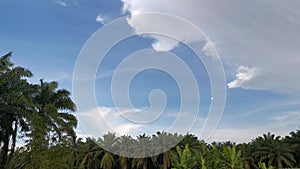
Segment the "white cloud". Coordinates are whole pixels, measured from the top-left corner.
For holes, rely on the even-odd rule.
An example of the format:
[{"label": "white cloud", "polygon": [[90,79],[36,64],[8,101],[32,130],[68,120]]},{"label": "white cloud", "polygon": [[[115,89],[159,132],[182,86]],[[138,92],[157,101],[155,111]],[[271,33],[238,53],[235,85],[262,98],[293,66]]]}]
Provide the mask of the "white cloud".
[{"label": "white cloud", "polygon": [[94,20],[98,23],[102,23],[100,24],[105,25],[107,22],[106,23],[107,19],[105,16],[99,14],[96,18],[96,20]]},{"label": "white cloud", "polygon": [[[299,46],[300,42],[300,19],[300,10],[300,1],[293,0],[288,2],[284,2],[280,0],[275,0],[269,3],[258,0],[234,1],[236,0],[220,1],[192,0],[188,1],[172,0],[159,1],[159,0],[144,1],[122,0],[124,5],[123,10],[133,14],[128,22],[134,29],[136,33],[142,32],[143,30],[150,29],[160,32],[176,34],[187,43],[203,40],[199,37],[193,37],[194,33],[175,23],[166,22],[165,18],[147,18],[138,16],[134,14],[146,12],[158,12],[171,14],[185,19],[192,23],[202,30],[214,43],[218,44],[217,49],[223,61],[234,67],[239,67],[245,65],[249,68],[255,68],[261,71],[255,78],[251,78],[246,82],[241,83],[239,76],[231,86],[253,89],[262,89],[280,92],[299,93],[300,79],[300,50]],[[158,36],[149,35],[147,36],[155,39],[153,46],[156,50],[169,50],[177,46],[175,41],[165,39]],[[208,55],[212,54],[208,46],[204,46],[203,51]]]},{"label": "white cloud", "polygon": [[74,6],[78,6],[79,5],[78,0],[52,0],[52,3],[56,5],[62,6],[63,7]]},{"label": "white cloud", "polygon": [[178,41],[167,37],[156,35],[151,35],[155,40],[154,44],[153,42],[152,45],[153,49],[157,51],[169,51],[176,47],[177,46],[179,42]]},{"label": "white cloud", "polygon": [[235,80],[229,83],[228,82],[228,87],[231,88],[239,88],[237,87],[247,88],[245,89],[252,87],[250,86],[248,87],[247,83],[252,82],[251,80],[260,74],[257,68],[249,68],[245,66],[240,66],[238,69]]},{"label": "white cloud", "polygon": [[55,2],[56,4],[61,6],[66,7],[67,5],[68,0],[56,0]]},{"label": "white cloud", "polygon": [[135,123],[134,123],[123,118],[123,117],[120,115],[128,113],[133,112],[139,113],[138,109],[119,109],[119,111],[116,110],[116,108],[109,107],[105,107],[101,106],[84,112],[78,112],[76,115],[79,120],[80,124],[78,130],[80,130],[81,135],[86,135],[97,138],[100,137],[108,132],[114,132],[118,135],[124,135],[129,134],[134,136],[139,134],[140,130],[139,130],[143,125]]},{"label": "white cloud", "polygon": [[[132,7],[125,7],[124,9],[130,10],[131,16],[128,20],[128,24],[133,28],[136,34],[141,34],[145,37],[154,39],[154,43],[152,45],[153,48],[158,51],[169,51],[176,47],[179,43],[179,41],[184,43],[188,43],[197,42],[205,39],[203,35],[199,35],[198,30],[196,33],[195,29],[190,27],[190,25],[186,25],[187,20],[183,18],[179,18],[171,17],[167,15],[160,15],[159,12],[161,11],[154,11],[148,10],[148,6],[139,6],[137,10]],[[145,12],[156,12],[152,15],[140,15],[138,11]],[[149,34],[145,35],[144,32],[152,32]],[[138,4],[142,5],[139,1]],[[123,5],[126,6],[127,2]]]}]

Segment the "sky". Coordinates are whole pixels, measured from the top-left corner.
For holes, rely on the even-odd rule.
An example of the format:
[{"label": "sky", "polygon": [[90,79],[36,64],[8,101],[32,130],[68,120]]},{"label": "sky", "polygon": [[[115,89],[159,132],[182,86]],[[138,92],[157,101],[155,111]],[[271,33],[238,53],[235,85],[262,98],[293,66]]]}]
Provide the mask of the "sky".
[{"label": "sky", "polygon": [[[153,0],[149,1],[127,0],[54,0],[34,1],[0,0],[0,56],[13,51],[12,60],[15,64],[30,69],[35,76],[28,81],[36,83],[41,79],[59,81],[60,87],[70,90],[77,107],[76,115],[81,123],[76,130],[79,137],[93,136],[98,137],[108,131],[124,134],[138,135],[144,133],[151,135],[157,131],[165,131],[183,133],[190,132],[207,141],[226,141],[247,142],[264,133],[270,132],[283,136],[300,128],[300,10],[300,2],[296,0],[281,1],[249,0],[242,1],[236,0],[219,1],[215,0],[167,0],[163,1]],[[118,39],[108,51],[104,46],[123,33],[131,34],[126,38]],[[96,105],[87,96],[88,87],[92,87]],[[206,120],[213,116],[212,127],[208,129],[212,131],[205,135],[206,125],[212,125]],[[84,73],[94,69],[94,75],[90,80]],[[77,80],[76,71],[85,78]],[[92,86],[79,86],[89,81]],[[106,54],[99,63],[101,53]],[[93,50],[87,51],[92,44]]]}]

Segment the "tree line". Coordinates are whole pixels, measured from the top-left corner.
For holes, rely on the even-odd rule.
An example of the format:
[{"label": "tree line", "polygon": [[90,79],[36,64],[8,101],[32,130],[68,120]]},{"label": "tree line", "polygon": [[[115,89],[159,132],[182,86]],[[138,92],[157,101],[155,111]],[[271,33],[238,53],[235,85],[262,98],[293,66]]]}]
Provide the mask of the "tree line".
[{"label": "tree line", "polygon": [[[6,169],[134,169],[231,169],[254,169],[291,168],[300,167],[300,130],[291,132],[287,137],[280,137],[270,133],[254,138],[250,143],[219,142],[207,143],[192,134],[181,135],[176,133],[158,132],[152,135],[141,134],[135,138],[128,135],[118,136],[114,133],[108,133],[97,139],[93,138],[77,138],[75,131],[77,121],[74,115],[76,107],[70,97],[70,92],[64,89],[58,89],[58,82],[46,82],[42,80],[37,84],[31,84],[26,80],[32,76],[30,70],[14,65],[10,60],[12,52],[0,57],[0,168]],[[17,146],[18,139],[24,141],[23,146]]]}]

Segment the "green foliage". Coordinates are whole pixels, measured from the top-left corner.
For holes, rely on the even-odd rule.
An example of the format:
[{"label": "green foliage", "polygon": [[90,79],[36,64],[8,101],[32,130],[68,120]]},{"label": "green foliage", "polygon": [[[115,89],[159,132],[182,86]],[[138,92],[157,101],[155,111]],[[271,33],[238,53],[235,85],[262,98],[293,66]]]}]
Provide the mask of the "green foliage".
[{"label": "green foliage", "polygon": [[231,148],[231,146],[224,146],[223,148],[223,152],[221,156],[221,161],[225,164],[223,165],[227,167],[225,168],[236,169],[242,169],[243,167],[243,160],[241,154],[241,150],[237,151],[236,152],[236,147],[234,144]]},{"label": "green foliage", "polygon": [[267,133],[269,134],[264,134],[263,137],[259,137],[254,140],[252,144],[253,144],[254,148],[253,156],[254,156],[256,160],[264,162],[270,166],[271,165],[277,167],[275,168],[293,167],[296,162],[296,160],[294,159],[290,145],[284,143],[278,135],[276,138],[274,134]]},{"label": "green foliage", "polygon": [[192,151],[190,149],[188,144],[186,144],[184,149],[183,150],[178,146],[176,147],[177,153],[177,155],[173,155],[172,161],[173,165],[172,169],[189,169],[194,167],[195,163],[193,162],[192,155]]},{"label": "green foliage", "polygon": [[266,167],[266,164],[263,162],[259,162],[258,166],[259,166],[260,169],[276,169],[272,166]]}]

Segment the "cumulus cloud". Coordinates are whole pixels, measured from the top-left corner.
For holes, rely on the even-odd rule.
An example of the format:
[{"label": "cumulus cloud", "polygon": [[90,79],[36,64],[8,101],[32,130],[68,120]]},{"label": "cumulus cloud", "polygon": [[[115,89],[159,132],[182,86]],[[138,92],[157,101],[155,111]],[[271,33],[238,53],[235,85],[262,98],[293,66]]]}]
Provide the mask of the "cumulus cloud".
[{"label": "cumulus cloud", "polygon": [[101,23],[103,25],[107,24],[107,22],[108,18],[105,16],[100,14],[98,15],[97,16],[95,20],[97,23]]},{"label": "cumulus cloud", "polygon": [[244,66],[240,66],[237,71],[236,78],[235,80],[229,83],[228,82],[228,87],[231,88],[236,88],[240,87],[245,88],[247,89],[248,87],[247,83],[251,82],[252,79],[259,75],[259,70],[256,68],[251,68]]},{"label": "cumulus cloud", "polygon": [[[179,17],[171,15],[163,11],[159,11],[155,10],[153,11],[149,8],[151,3],[147,6],[142,5],[142,3],[134,1],[124,1],[124,5],[123,9],[129,11],[131,15],[128,19],[128,23],[134,30],[136,34],[142,34],[142,36],[154,39],[154,43],[152,45],[153,48],[158,51],[169,51],[173,49],[181,42],[186,43],[190,43],[199,41],[204,40],[204,37],[197,32],[193,27],[192,29],[190,25],[185,24],[190,22],[189,21]],[[152,15],[143,15],[140,13],[148,13],[146,12],[153,13]],[[144,32],[152,32],[145,35]],[[161,12],[165,14],[161,14]]]},{"label": "cumulus cloud", "polygon": [[[169,0],[161,1],[157,0],[145,1],[123,0],[123,10],[132,14],[128,21],[135,31],[137,33],[150,29],[168,34],[176,34],[187,43],[191,43],[203,40],[203,37],[195,37],[193,33],[177,23],[168,21],[164,18],[159,17],[147,18],[136,15],[141,13],[148,12],[166,13],[183,18],[195,25],[205,33],[214,44],[218,51],[222,60],[230,66],[238,68],[246,64],[249,69],[255,68],[261,71],[260,73],[246,81],[241,78],[241,72],[237,69],[236,78],[233,82],[229,83],[228,86],[252,89],[259,89],[283,92],[295,93],[300,91],[300,57],[300,37],[300,19],[300,2],[296,0],[292,0],[288,2],[284,2],[280,0],[275,0],[269,3],[258,0],[237,1],[235,0],[222,1],[192,0],[188,1],[174,0]],[[153,48],[160,51],[168,51],[179,45],[171,38],[167,39],[160,36],[147,36],[154,39]],[[214,55],[207,42],[202,51],[208,55]],[[245,74],[243,75],[248,75],[251,71]]]},{"label": "cumulus cloud", "polygon": [[100,15],[97,16],[95,21],[99,23],[102,23],[102,25],[104,21],[104,17]]}]

